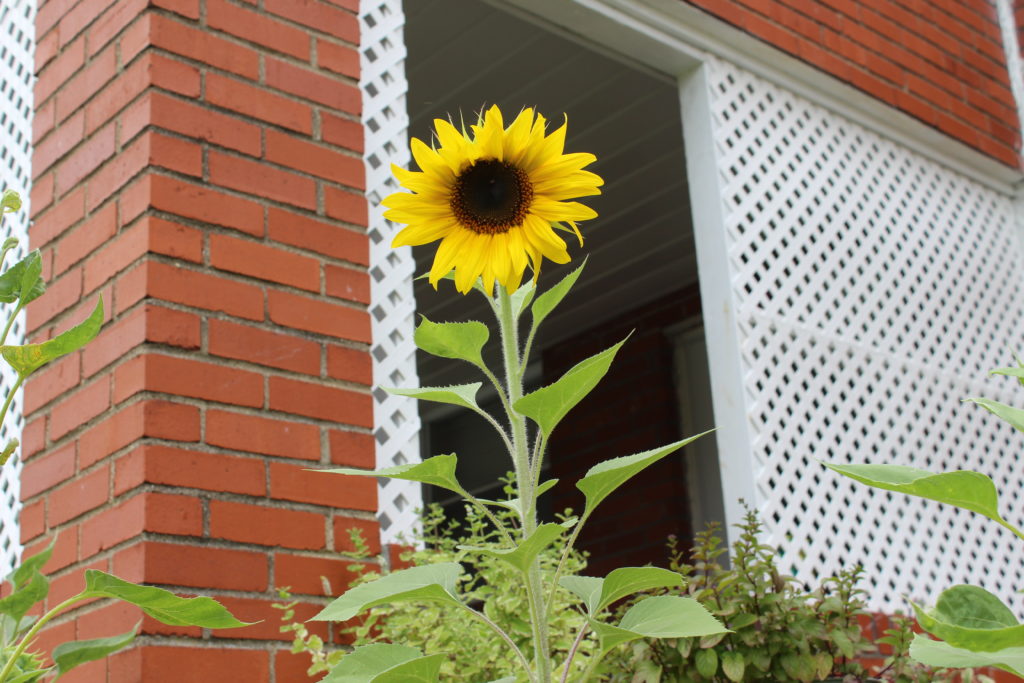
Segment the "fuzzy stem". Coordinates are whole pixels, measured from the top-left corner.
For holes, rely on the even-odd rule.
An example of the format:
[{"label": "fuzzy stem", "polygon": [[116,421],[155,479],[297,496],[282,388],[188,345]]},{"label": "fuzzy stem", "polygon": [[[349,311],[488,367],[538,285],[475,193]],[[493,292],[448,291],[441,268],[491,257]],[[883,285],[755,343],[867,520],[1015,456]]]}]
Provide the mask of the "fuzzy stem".
[{"label": "fuzzy stem", "polygon": [[[531,682],[536,681],[534,674],[530,670],[529,663],[522,652],[511,638],[503,629],[481,612],[473,609],[465,605],[462,605],[468,612],[483,622],[504,640],[514,652],[520,661]],[[0,683],[4,680],[0,677]]]},{"label": "fuzzy stem", "polygon": [[19,657],[22,655],[30,643],[43,627],[47,623],[64,610],[74,604],[86,599],[82,594],[80,594],[67,599],[50,610],[39,619],[30,629],[21,640],[9,657],[4,667],[0,672],[0,683],[7,681],[10,673]]}]

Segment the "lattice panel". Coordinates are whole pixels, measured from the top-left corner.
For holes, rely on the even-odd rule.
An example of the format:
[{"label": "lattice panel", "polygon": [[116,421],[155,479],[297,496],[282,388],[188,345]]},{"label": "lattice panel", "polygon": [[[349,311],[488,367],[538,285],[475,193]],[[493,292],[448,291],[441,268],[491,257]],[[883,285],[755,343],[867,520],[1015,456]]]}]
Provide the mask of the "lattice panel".
[{"label": "lattice panel", "polygon": [[[409,398],[390,395],[379,387],[386,386],[414,387],[418,385],[413,338],[415,305],[412,282],[415,265],[410,248],[390,249],[390,241],[399,227],[384,218],[380,200],[398,188],[391,174],[391,163],[407,168],[410,160],[406,99],[407,85],[404,66],[406,52],[403,35],[404,17],[401,0],[364,0],[361,4],[361,63],[367,192],[370,205],[371,271],[375,416],[378,468],[420,461],[419,420],[416,402]],[[404,535],[408,538],[417,521],[416,511],[422,506],[422,492],[418,483],[381,479],[379,486],[379,515],[383,542],[396,542]]]},{"label": "lattice panel", "polygon": [[1016,589],[1024,585],[1024,553],[1011,535],[987,520],[930,502],[874,491],[830,473],[812,460],[905,464],[934,470],[975,469],[992,476],[1001,492],[1003,513],[1014,523],[1024,522],[1024,473],[1021,436],[977,406],[960,404],[963,397],[982,395],[1024,406],[1024,394],[1009,380],[987,378],[987,370],[1011,363],[1010,349],[1024,349],[1024,269],[1011,199],[723,61],[712,60],[708,69],[734,301],[737,314],[758,506],[787,567],[799,578],[810,581],[858,563],[865,565],[874,609],[906,609],[903,595],[929,602],[949,584],[980,583],[1014,605]]},{"label": "lattice panel", "polygon": [[[28,196],[31,177],[31,137],[35,2],[31,0],[13,0],[0,6],[0,137],[0,187],[16,189],[23,197],[23,208],[19,213],[7,215],[0,230],[0,241],[12,236],[18,237],[21,243],[19,249],[7,256],[9,265],[26,254],[29,207]],[[18,516],[20,509],[20,462],[15,455],[0,474],[0,575],[6,574],[17,562],[21,552]],[[22,425],[22,399],[20,392],[13,400],[8,413],[0,429],[0,443],[6,444],[10,439],[20,437]],[[6,397],[17,377],[5,363],[0,368],[0,393]],[[21,343],[24,335],[24,318],[22,314],[12,327],[7,343]],[[4,323],[8,312],[4,311]]]}]

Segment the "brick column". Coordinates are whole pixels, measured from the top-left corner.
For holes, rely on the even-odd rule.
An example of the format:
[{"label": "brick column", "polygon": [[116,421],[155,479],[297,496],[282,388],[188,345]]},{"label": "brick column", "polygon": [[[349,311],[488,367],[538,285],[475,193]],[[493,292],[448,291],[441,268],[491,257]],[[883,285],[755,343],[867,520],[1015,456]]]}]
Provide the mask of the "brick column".
[{"label": "brick column", "polygon": [[[218,632],[168,628],[147,620],[134,650],[82,668],[75,681],[296,681],[307,663],[283,651],[274,586],[290,585],[299,596],[321,594],[319,575],[344,588],[349,526],[358,526],[377,543],[375,482],[307,472],[306,468],[334,464],[373,467],[368,259],[360,113],[357,0],[39,0],[32,245],[42,250],[49,291],[28,310],[29,336],[40,341],[83,318],[102,294],[109,320],[96,342],[40,372],[26,387],[22,535],[30,554],[58,536],[56,552],[48,567],[54,579],[51,603],[81,590],[81,570],[94,567],[183,592],[215,595],[244,619],[264,622],[242,630]],[[92,605],[50,628],[46,643],[125,632],[139,617],[133,609]],[[317,608],[312,596],[298,616],[309,617]]]}]

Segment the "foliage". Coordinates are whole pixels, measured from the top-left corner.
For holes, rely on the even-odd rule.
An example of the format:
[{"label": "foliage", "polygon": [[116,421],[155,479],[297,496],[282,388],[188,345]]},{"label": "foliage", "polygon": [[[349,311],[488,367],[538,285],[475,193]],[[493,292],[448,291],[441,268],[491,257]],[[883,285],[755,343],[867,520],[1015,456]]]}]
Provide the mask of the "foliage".
[{"label": "foliage", "polygon": [[675,537],[669,540],[670,567],[686,579],[686,591],[732,631],[708,637],[645,641],[622,653],[611,665],[625,673],[612,678],[635,683],[685,683],[703,681],[746,683],[807,683],[832,677],[853,683],[871,675],[896,683],[919,683],[952,681],[951,675],[912,663],[905,657],[911,635],[908,619],[897,618],[878,643],[892,648],[892,653],[877,672],[866,671],[860,659],[872,646],[863,635],[859,620],[865,616],[862,588],[857,587],[863,572],[858,566],[826,579],[818,589],[811,592],[793,577],[781,575],[776,562],[778,550],[759,541],[763,527],[756,513],[748,509],[730,553],[731,566],[725,568],[719,561],[725,550],[717,522],[696,535],[690,562],[685,562]]},{"label": "foliage", "polygon": [[[384,476],[432,484],[459,494],[474,511],[468,533],[479,541],[454,545],[445,561],[392,572],[353,587],[322,610],[314,619],[344,621],[370,609],[364,637],[383,622],[372,616],[384,606],[413,602],[417,610],[387,615],[388,631],[407,624],[410,632],[392,635],[398,645],[442,623],[461,624],[458,631],[441,630],[438,636],[424,640],[425,655],[405,647],[375,648],[372,655],[360,656],[357,674],[348,672],[345,656],[325,680],[386,681],[420,662],[416,675],[429,676],[436,661],[431,656],[472,643],[475,648],[489,647],[485,657],[457,658],[459,679],[482,680],[492,675],[537,683],[589,679],[597,674],[603,656],[622,644],[647,638],[673,638],[719,634],[726,628],[695,599],[671,594],[641,597],[620,615],[609,608],[617,601],[635,594],[681,584],[679,574],[649,567],[617,569],[604,578],[575,576],[573,547],[581,530],[607,496],[647,467],[679,450],[699,435],[655,449],[595,464],[576,484],[586,500],[581,517],[541,523],[537,516],[538,499],[553,483],[540,481],[547,441],[559,421],[590,392],[604,376],[622,342],[577,364],[553,383],[524,395],[523,378],[539,323],[563,300],[580,274],[582,266],[546,292],[538,294],[532,281],[510,293],[500,284],[493,293],[476,286],[496,316],[503,367],[499,373],[489,369],[481,352],[491,334],[481,322],[439,323],[423,320],[413,339],[422,351],[472,364],[493,386],[505,411],[503,423],[477,406],[476,395],[483,384],[392,390],[403,395],[460,406],[477,413],[495,428],[508,450],[514,473],[506,500],[481,501],[464,489],[456,479],[456,454],[437,455],[421,462],[375,471],[345,468],[330,471],[355,476]],[[482,678],[469,676],[460,667],[493,662]],[[524,340],[519,337],[527,310],[532,318]],[[484,637],[484,626],[495,636]],[[402,618],[411,613],[413,625]]]},{"label": "foliage", "polygon": [[[236,619],[220,604],[208,597],[182,598],[162,589],[137,585],[97,570],[85,571],[86,587],[79,593],[58,604],[37,618],[28,613],[44,604],[49,593],[49,580],[41,571],[53,552],[55,538],[45,550],[25,560],[4,579],[10,586],[0,601],[0,683],[26,683],[39,680],[52,674],[57,678],[83,663],[103,658],[132,644],[137,628],[116,636],[59,644],[50,654],[54,666],[46,666],[41,656],[28,650],[43,627],[56,616],[82,602],[99,599],[115,599],[140,607],[144,613],[166,624],[202,626],[208,628],[232,628],[246,625]],[[33,372],[56,359],[81,348],[98,334],[104,319],[103,301],[99,298],[92,312],[85,320],[50,340],[38,344],[10,345],[6,341],[14,321],[25,306],[45,292],[40,251],[35,250],[0,274],[0,303],[15,304],[0,335],[0,355],[18,374],[0,409],[1,424],[18,389]],[[16,192],[5,190],[0,198],[0,216],[21,208],[21,200]],[[13,438],[0,450],[0,466],[5,465],[20,444]],[[10,237],[0,246],[0,268],[9,252],[17,248],[18,240]]]},{"label": "foliage", "polygon": [[[918,661],[935,666],[948,667],[994,666],[1024,678],[1024,627],[998,597],[977,586],[959,585],[944,590],[931,610],[912,602],[919,626],[937,639],[918,634],[910,645],[910,655]],[[824,463],[830,469],[859,482],[881,489],[908,494],[952,505],[978,513],[994,521],[1024,541],[1024,533],[1000,516],[998,496],[994,483],[984,474],[968,471],[933,473],[916,468],[892,465],[843,465]],[[966,400],[980,405],[1018,430],[1024,432],[1024,411],[989,399],[971,398]],[[992,373],[1015,377],[1024,385],[1024,362],[1020,366],[996,369]]]}]

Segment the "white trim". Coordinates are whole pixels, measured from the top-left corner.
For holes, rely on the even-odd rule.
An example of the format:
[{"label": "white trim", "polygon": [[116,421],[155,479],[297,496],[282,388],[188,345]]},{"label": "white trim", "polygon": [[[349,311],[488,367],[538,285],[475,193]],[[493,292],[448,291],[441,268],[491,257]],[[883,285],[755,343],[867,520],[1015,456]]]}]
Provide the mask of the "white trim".
[{"label": "white trim", "polygon": [[1001,31],[1008,73],[1017,111],[1019,124],[1024,125],[1024,64],[1021,57],[1020,47],[1017,37],[1017,28],[1013,10],[1010,0],[996,0],[998,17]]},{"label": "white trim", "polygon": [[599,45],[627,60],[635,60],[665,74],[681,77],[713,54],[869,129],[953,170],[1004,194],[1013,194],[1017,184],[1024,180],[1024,173],[1001,163],[887,104],[680,0],[492,0],[492,4],[506,8],[516,8],[547,27],[552,24],[592,45]]}]

